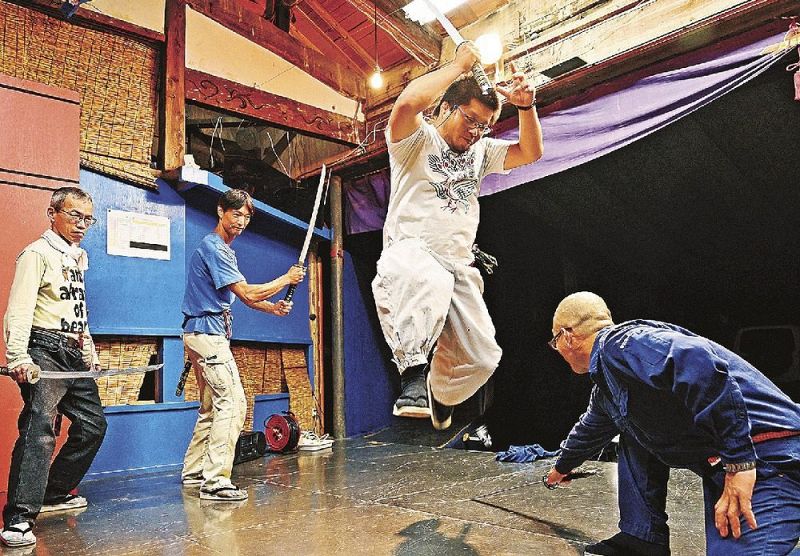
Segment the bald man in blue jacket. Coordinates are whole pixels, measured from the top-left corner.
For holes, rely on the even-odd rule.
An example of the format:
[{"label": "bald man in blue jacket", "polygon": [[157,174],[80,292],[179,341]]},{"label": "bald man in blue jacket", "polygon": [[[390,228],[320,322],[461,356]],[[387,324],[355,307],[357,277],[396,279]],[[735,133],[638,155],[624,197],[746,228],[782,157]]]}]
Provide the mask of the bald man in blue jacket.
[{"label": "bald man in blue jacket", "polygon": [[671,467],[691,469],[703,478],[707,553],[713,555],[786,555],[794,549],[800,537],[800,407],[749,363],[720,345],[680,327],[657,321],[637,320],[614,324],[608,307],[599,295],[580,291],[565,298],[554,313],[552,345],[577,374],[588,374],[594,384],[588,407],[561,446],[562,452],[545,481],[552,486],[568,480],[568,473],[607,445],[616,435],[620,436],[618,472],[620,532],[611,538],[586,547],[586,554],[656,556],[670,553],[666,508],[667,483]]}]

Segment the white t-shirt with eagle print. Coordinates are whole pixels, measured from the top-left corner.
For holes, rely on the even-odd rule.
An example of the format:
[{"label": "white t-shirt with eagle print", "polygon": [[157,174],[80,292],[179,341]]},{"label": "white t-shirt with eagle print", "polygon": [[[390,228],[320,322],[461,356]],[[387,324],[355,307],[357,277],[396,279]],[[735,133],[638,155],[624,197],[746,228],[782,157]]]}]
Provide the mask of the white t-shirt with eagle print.
[{"label": "white t-shirt with eagle print", "polygon": [[479,204],[477,199],[483,177],[491,173],[509,173],[503,167],[507,151],[512,142],[483,137],[463,153],[453,152],[432,124],[424,121],[411,136],[392,144],[388,126],[386,132],[391,174],[391,192],[383,237],[384,248],[402,239],[419,238],[436,254],[454,263],[471,264],[473,260],[472,249],[479,221]]}]

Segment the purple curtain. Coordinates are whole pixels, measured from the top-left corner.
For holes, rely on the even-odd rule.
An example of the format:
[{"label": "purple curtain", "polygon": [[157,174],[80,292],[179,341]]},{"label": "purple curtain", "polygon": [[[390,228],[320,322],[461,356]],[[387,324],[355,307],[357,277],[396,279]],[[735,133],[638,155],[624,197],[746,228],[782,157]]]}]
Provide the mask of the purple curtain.
[{"label": "purple curtain", "polygon": [[[536,163],[515,169],[508,175],[491,174],[484,179],[480,195],[489,195],[557,173],[595,159],[648,135],[693,112],[762,73],[783,54],[761,55],[763,49],[780,41],[784,35],[779,22],[722,43],[706,47],[651,66],[631,76],[620,77],[615,83],[601,85],[560,102],[558,106],[567,106],[541,116],[545,148],[545,155]],[[389,194],[388,171],[362,178],[348,188],[347,225],[349,234],[380,229],[385,217]],[[518,138],[518,128],[501,133],[498,137],[512,140]]]}]

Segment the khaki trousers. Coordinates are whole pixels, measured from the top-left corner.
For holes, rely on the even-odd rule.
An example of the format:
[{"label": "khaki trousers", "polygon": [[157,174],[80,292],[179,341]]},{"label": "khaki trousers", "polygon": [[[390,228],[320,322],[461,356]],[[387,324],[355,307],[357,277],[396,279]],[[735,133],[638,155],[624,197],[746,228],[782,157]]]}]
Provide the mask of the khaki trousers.
[{"label": "khaki trousers", "polygon": [[371,285],[382,330],[400,372],[413,365],[426,364],[432,346],[437,343],[430,367],[431,388],[437,401],[447,405],[457,405],[473,395],[491,376],[499,363],[502,352],[495,339],[495,329],[482,296],[483,280],[475,267],[451,263],[435,255],[418,239],[406,239],[395,243],[384,250],[377,265],[377,274]]},{"label": "khaki trousers", "polygon": [[183,339],[198,382],[201,402],[198,417],[191,440],[185,455],[182,473],[183,478],[203,478],[202,490],[212,490],[231,485],[231,475],[236,445],[246,417],[246,398],[228,340],[224,336],[198,333],[185,333]]}]

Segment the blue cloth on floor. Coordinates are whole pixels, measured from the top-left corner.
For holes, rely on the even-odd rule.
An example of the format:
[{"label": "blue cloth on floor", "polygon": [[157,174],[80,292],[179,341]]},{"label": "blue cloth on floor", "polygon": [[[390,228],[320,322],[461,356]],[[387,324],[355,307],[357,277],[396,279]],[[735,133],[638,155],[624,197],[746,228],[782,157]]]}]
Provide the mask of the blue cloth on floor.
[{"label": "blue cloth on floor", "polygon": [[498,461],[522,463],[535,461],[540,459],[558,456],[561,450],[547,451],[538,444],[532,445],[519,446],[511,445],[507,451],[499,452],[496,455],[496,460]]}]

